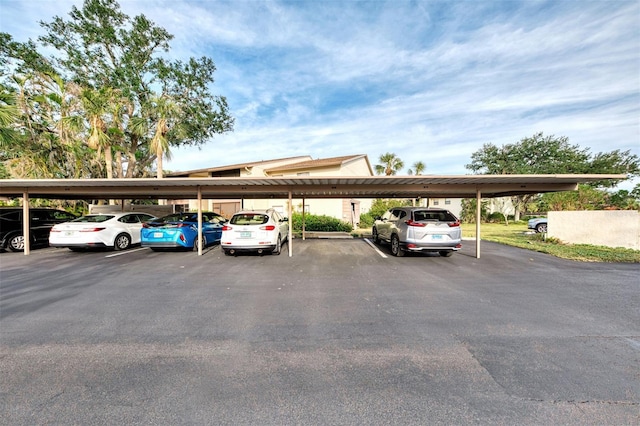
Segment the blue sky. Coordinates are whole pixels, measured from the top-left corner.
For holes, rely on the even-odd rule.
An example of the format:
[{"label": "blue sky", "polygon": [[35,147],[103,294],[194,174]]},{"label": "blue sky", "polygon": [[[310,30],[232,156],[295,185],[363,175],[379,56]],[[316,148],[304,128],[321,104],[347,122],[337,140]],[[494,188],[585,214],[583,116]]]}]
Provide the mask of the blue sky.
[{"label": "blue sky", "polygon": [[[417,161],[425,162],[427,174],[466,174],[471,155],[485,143],[510,144],[539,132],[564,137],[594,153],[622,149],[640,155],[640,1],[278,1],[180,1],[122,0],[121,9],[130,16],[142,13],[174,35],[170,55],[176,58],[210,56],[218,67],[212,92],[226,97],[235,120],[235,132],[219,136],[200,149],[174,149],[166,168],[175,171],[301,155],[317,158],[366,153],[374,166],[382,153],[393,152],[406,163],[402,175]],[[23,42],[44,33],[37,21],[50,21],[55,14],[66,18],[72,4],[81,5],[75,0],[28,1],[0,0],[0,30]]]}]

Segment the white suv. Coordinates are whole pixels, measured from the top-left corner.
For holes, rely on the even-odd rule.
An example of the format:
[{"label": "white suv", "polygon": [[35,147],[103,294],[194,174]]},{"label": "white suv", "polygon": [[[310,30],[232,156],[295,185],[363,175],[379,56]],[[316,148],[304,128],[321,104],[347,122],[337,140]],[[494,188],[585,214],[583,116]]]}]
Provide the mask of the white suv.
[{"label": "white suv", "polygon": [[276,210],[270,209],[268,210],[245,210],[235,213],[230,220],[222,229],[221,245],[223,252],[227,255],[233,255],[243,251],[253,251],[259,254],[267,253],[280,254],[283,243],[288,239],[289,227],[288,218],[282,217]]},{"label": "white suv", "polygon": [[449,210],[418,207],[396,207],[388,210],[382,217],[378,217],[373,225],[372,234],[374,242],[378,244],[382,241],[389,242],[391,246],[391,253],[395,256],[404,256],[405,252],[437,252],[442,256],[448,257],[461,248],[461,230],[459,221]]}]

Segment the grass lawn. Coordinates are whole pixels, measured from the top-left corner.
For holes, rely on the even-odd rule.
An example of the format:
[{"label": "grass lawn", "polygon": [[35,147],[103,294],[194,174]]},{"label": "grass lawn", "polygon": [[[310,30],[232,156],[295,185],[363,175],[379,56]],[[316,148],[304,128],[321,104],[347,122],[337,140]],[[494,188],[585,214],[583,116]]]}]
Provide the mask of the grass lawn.
[{"label": "grass lawn", "polygon": [[[481,223],[481,239],[485,241],[491,241],[550,254],[562,258],[581,261],[600,262],[617,262],[640,263],[640,251],[622,248],[615,248],[582,244],[566,244],[553,240],[545,241],[542,234],[530,234],[525,222],[519,222],[508,225],[491,223]],[[462,224],[462,231],[463,238],[475,238],[475,224]]]}]

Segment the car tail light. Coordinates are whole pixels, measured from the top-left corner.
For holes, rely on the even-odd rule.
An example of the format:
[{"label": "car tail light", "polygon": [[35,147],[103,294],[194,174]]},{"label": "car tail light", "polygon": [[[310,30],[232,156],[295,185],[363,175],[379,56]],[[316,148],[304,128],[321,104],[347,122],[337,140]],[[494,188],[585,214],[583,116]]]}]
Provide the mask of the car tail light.
[{"label": "car tail light", "polygon": [[147,223],[143,223],[142,226],[144,228],[149,228],[152,226]]},{"label": "car tail light", "polygon": [[186,236],[185,238],[184,234],[180,233],[179,238],[182,242],[186,242]]},{"label": "car tail light", "polygon": [[260,227],[261,230],[272,231],[276,229],[275,225],[266,225]]},{"label": "car tail light", "polygon": [[224,225],[222,229],[222,231],[228,231],[233,229],[232,227],[228,225]]},{"label": "car tail light", "polygon": [[51,228],[50,232],[61,232],[60,230],[55,228],[55,226],[52,228]]},{"label": "car tail light", "polygon": [[190,224],[181,222],[181,223],[176,224],[176,227],[179,228],[185,227],[189,227],[191,226]]},{"label": "car tail light", "polygon": [[421,227],[425,227],[426,225],[426,224],[419,222],[417,222],[412,220],[408,220],[404,222],[409,226]]},{"label": "car tail light", "polygon": [[79,232],[98,232],[103,230],[107,228],[104,227],[96,227],[92,228],[85,228],[80,230]]},{"label": "car tail light", "polygon": [[460,222],[458,221],[454,222],[452,222],[448,223],[448,226],[451,227],[458,227],[460,226]]}]

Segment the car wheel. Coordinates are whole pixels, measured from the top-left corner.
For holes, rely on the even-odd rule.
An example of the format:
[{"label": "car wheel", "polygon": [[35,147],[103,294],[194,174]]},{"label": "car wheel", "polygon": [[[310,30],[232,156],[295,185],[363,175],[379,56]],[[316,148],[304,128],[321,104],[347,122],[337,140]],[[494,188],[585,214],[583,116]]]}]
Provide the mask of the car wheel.
[{"label": "car wheel", "polygon": [[281,244],[281,238],[282,237],[278,236],[275,249],[271,252],[273,253],[271,254],[280,255],[282,247]]},{"label": "car wheel", "polygon": [[200,246],[204,249],[206,246],[206,244],[204,240],[204,236],[200,239],[197,238],[194,240],[193,251],[198,251]]},{"label": "car wheel", "polygon": [[541,233],[546,233],[547,231],[547,224],[542,223],[537,225],[536,224],[535,230],[536,228],[536,232]]},{"label": "car wheel", "polygon": [[445,257],[451,257],[453,255],[453,251],[439,251],[440,256]]},{"label": "car wheel", "polygon": [[131,243],[131,238],[128,234],[122,233],[116,236],[114,243],[114,249],[117,250],[124,250],[130,247]]},{"label": "car wheel", "polygon": [[25,244],[24,243],[24,239],[23,235],[19,234],[11,237],[8,242],[7,246],[11,251],[16,252],[24,251]]},{"label": "car wheel", "polygon": [[400,244],[399,237],[395,234],[393,234],[391,238],[391,252],[394,256],[401,257],[405,255],[405,252],[401,249]]},{"label": "car wheel", "polygon": [[372,230],[372,239],[375,244],[380,244],[380,240],[377,229],[374,227]]}]

